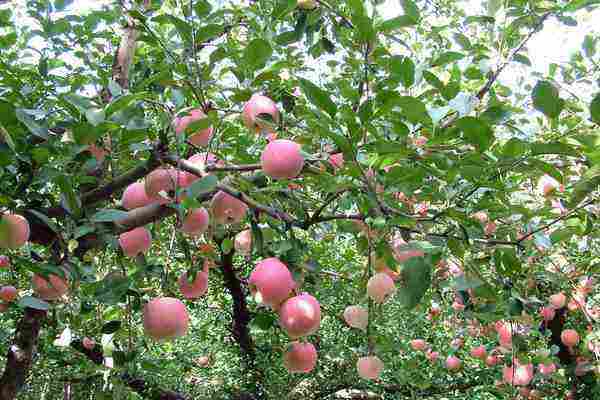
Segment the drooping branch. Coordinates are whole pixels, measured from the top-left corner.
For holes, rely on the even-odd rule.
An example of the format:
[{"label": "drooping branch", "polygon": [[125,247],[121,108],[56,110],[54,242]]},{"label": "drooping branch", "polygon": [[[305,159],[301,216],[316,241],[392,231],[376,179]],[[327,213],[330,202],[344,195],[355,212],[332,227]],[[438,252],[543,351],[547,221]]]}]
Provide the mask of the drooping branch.
[{"label": "drooping branch", "polygon": [[0,400],[11,400],[15,399],[19,391],[22,389],[29,374],[37,348],[39,335],[42,323],[46,316],[46,311],[37,310],[30,308],[26,308],[23,317],[17,325],[13,342],[8,350],[6,366],[3,374],[0,380]]}]

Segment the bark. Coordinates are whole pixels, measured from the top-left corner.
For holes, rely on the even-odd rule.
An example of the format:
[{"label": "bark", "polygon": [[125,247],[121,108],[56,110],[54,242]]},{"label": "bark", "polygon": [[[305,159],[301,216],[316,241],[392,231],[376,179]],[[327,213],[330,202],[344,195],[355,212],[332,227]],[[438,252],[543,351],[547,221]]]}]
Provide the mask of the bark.
[{"label": "bark", "polygon": [[29,308],[26,308],[23,316],[16,328],[15,336],[12,344],[8,349],[6,366],[3,374],[0,380],[0,400],[10,400],[15,399],[18,393],[23,387],[30,372],[34,357],[36,353],[39,335],[42,323],[46,316],[46,311],[37,310]]},{"label": "bark", "polygon": [[222,254],[221,262],[221,266],[224,276],[224,282],[233,299],[233,323],[232,330],[234,338],[238,343],[241,349],[243,355],[247,357],[250,361],[254,361],[255,353],[254,344],[249,331],[248,325],[251,319],[251,316],[246,303],[246,294],[233,266],[233,251]]},{"label": "bark", "polygon": [[135,53],[139,32],[136,28],[134,21],[130,18],[124,30],[120,45],[115,55],[115,56],[112,68],[112,74],[113,78],[121,87],[125,89],[129,87],[129,73]]}]

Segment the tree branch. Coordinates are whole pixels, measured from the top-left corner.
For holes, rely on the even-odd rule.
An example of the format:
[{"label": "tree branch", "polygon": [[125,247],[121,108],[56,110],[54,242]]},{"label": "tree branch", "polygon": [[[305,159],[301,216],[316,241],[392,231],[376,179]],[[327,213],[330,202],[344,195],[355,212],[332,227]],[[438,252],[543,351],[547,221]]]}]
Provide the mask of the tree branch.
[{"label": "tree branch", "polygon": [[584,208],[592,204],[598,200],[596,198],[592,198],[578,207],[573,209],[567,213],[557,218],[537,229],[535,229],[519,238],[516,243],[520,243],[539,232],[543,231],[557,223],[566,219],[567,219],[575,213]]},{"label": "tree branch", "polygon": [[485,85],[481,88],[476,97],[480,100],[488,93],[492,86],[496,81],[501,73],[506,67],[513,59],[516,54],[521,51],[534,34],[540,30],[543,25],[545,21],[551,14],[551,12],[547,12],[542,15],[537,23],[534,27],[525,37],[519,44],[510,54],[507,58],[497,69],[489,78]]},{"label": "tree branch", "polygon": [[[244,356],[245,356],[253,363],[255,354],[254,344],[249,331],[248,325],[251,319],[250,313],[247,307],[246,296],[240,280],[237,276],[233,264],[233,259],[234,251],[232,250],[228,253],[223,252],[221,256],[221,266],[224,276],[224,282],[232,297],[233,301],[233,323],[232,332],[235,339],[238,343]],[[221,249],[222,241],[217,240],[217,243]]]},{"label": "tree branch", "polygon": [[[259,203],[244,193],[224,183],[219,183],[216,188],[238,199],[246,204],[250,208],[257,211],[262,212],[276,219],[292,224],[296,223],[296,219],[292,216],[284,212],[273,207],[267,206]],[[203,177],[205,173],[202,169],[197,167],[193,164],[185,160],[181,160],[177,156],[171,155],[167,155],[163,157],[164,161],[187,172],[191,173],[199,177]]]}]

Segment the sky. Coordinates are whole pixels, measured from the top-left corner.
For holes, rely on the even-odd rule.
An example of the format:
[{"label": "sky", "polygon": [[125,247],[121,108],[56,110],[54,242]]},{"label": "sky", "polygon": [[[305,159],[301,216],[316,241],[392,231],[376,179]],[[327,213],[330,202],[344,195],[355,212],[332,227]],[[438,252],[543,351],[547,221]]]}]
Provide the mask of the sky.
[{"label": "sky", "polygon": [[[542,74],[546,74],[551,63],[567,62],[571,55],[579,50],[586,34],[593,32],[600,32],[600,24],[593,22],[600,20],[600,8],[592,12],[581,11],[575,16],[579,23],[578,26],[573,27],[567,26],[554,18],[547,20],[542,31],[535,34],[528,44],[528,55],[532,63],[532,69]],[[111,4],[115,0],[75,0],[68,10],[84,13],[92,9],[98,9],[107,4]],[[392,18],[404,13],[399,0],[387,0],[379,7],[379,11],[385,19]],[[481,0],[460,0],[456,3],[463,8],[470,15],[479,15],[487,13]],[[501,82],[510,86],[517,83],[512,78],[522,73],[517,65],[512,65],[501,77]],[[27,0],[18,0],[17,2],[22,4]],[[511,67],[516,74],[511,74]]]},{"label": "sky", "polygon": [[[543,30],[535,35],[529,43],[529,55],[535,70],[541,73],[547,73],[549,64],[563,62],[568,60],[571,54],[579,50],[586,34],[590,32],[600,32],[600,26],[597,22],[600,18],[600,8],[591,13],[581,12],[577,15],[579,26],[571,27],[565,25],[554,18],[549,19],[545,24]],[[385,19],[392,18],[404,13],[399,0],[387,0],[379,7],[379,11]],[[75,0],[72,8],[83,11],[100,7],[105,4],[111,3],[111,0]],[[468,14],[476,15],[486,13],[480,1],[467,0],[459,2]]]}]

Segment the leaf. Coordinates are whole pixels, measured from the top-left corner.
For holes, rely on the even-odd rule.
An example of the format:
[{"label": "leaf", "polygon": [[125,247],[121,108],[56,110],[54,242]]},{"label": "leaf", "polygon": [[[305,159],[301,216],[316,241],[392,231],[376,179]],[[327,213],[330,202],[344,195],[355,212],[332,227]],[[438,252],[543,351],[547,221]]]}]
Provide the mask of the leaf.
[{"label": "leaf", "polygon": [[403,56],[393,56],[390,61],[390,65],[391,71],[394,77],[399,79],[403,86],[407,88],[411,87],[414,84],[415,66],[411,59],[407,57]]},{"label": "leaf", "polygon": [[430,117],[424,104],[419,99],[409,96],[392,96],[388,98],[388,102],[400,107],[402,109],[402,113],[411,123],[416,124],[420,123],[428,126],[432,124],[431,117]]},{"label": "leaf", "polygon": [[578,151],[572,146],[564,143],[558,142],[550,142],[548,143],[536,142],[530,144],[532,155],[551,154],[559,154],[568,155],[576,157],[580,155]]},{"label": "leaf", "polygon": [[23,296],[19,301],[18,306],[24,308],[30,308],[38,310],[46,311],[50,308],[50,304],[45,301],[35,297],[29,296]]},{"label": "leaf", "polygon": [[470,143],[478,147],[479,151],[486,151],[494,140],[494,132],[485,122],[480,119],[473,117],[463,117],[456,122],[456,126],[462,131],[466,140]]},{"label": "leaf", "polygon": [[368,16],[364,15],[353,15],[352,21],[356,28],[358,35],[358,41],[365,43],[371,43],[375,40],[376,34],[373,25],[373,21]]},{"label": "leaf", "polygon": [[225,30],[224,26],[220,24],[209,24],[199,28],[196,32],[196,36],[195,38],[196,42],[200,43],[209,41],[223,34]]},{"label": "leaf", "polygon": [[284,46],[286,46],[293,43],[298,41],[301,38],[295,30],[288,30],[290,31],[285,31],[275,37],[274,39],[277,44]]},{"label": "leaf", "polygon": [[407,15],[403,15],[386,20],[378,27],[381,32],[392,32],[401,28],[412,26],[416,25],[417,21],[413,18]]},{"label": "leaf", "polygon": [[276,325],[276,320],[275,315],[271,313],[263,312],[256,315],[252,320],[252,325],[262,330],[267,330]]},{"label": "leaf", "polygon": [[593,122],[600,125],[600,93],[597,93],[593,99],[590,104],[590,110],[591,118]]},{"label": "leaf", "polygon": [[513,60],[520,63],[528,66],[532,66],[532,64],[529,58],[526,56],[522,54],[515,54],[513,58]]},{"label": "leaf", "polygon": [[550,118],[554,118],[558,117],[564,106],[564,101],[559,96],[558,90],[550,81],[538,81],[532,92],[532,96],[534,108],[541,112]]},{"label": "leaf", "polygon": [[452,62],[460,60],[466,56],[462,53],[449,51],[442,54],[430,64],[434,67],[438,67],[443,66]]},{"label": "leaf", "polygon": [[96,126],[104,122],[106,116],[104,110],[95,108],[96,109],[90,109],[86,110],[85,115],[88,122],[94,126]]},{"label": "leaf", "polygon": [[257,38],[251,41],[246,48],[244,52],[243,59],[246,64],[253,70],[259,69],[265,66],[266,63],[271,56],[273,52],[271,45],[264,39]]},{"label": "leaf", "polygon": [[333,118],[337,112],[337,108],[336,104],[332,100],[328,93],[317,86],[311,82],[303,78],[299,78],[299,82],[302,89],[305,94],[311,103],[320,109],[325,111]]},{"label": "leaf", "polygon": [[172,15],[167,14],[163,14],[152,18],[152,22],[153,21],[160,24],[169,23],[175,26],[175,28],[184,42],[191,43],[192,41],[192,27],[185,21],[179,18]]},{"label": "leaf", "polygon": [[40,125],[27,113],[27,110],[21,108],[17,108],[15,112],[17,119],[26,126],[29,131],[34,135],[43,139],[47,140],[49,136],[47,128]]},{"label": "leaf", "polygon": [[273,7],[272,18],[276,20],[283,19],[287,15],[293,11],[297,6],[297,0],[277,0],[274,9]]},{"label": "leaf", "polygon": [[98,301],[104,304],[112,305],[117,304],[123,300],[130,286],[129,278],[119,273],[110,273],[102,281],[97,283],[96,289],[94,295]]},{"label": "leaf", "polygon": [[511,138],[502,148],[502,155],[506,157],[515,158],[522,156],[527,151],[528,147],[528,143],[520,139],[516,138]]},{"label": "leaf", "polygon": [[213,191],[216,187],[218,182],[218,178],[213,175],[208,175],[191,184],[186,190],[189,197],[192,198],[197,198],[201,194],[207,193]]},{"label": "leaf", "polygon": [[582,47],[586,56],[590,58],[594,56],[596,51],[596,39],[591,35],[586,35],[582,44]]},{"label": "leaf", "polygon": [[133,101],[142,98],[146,93],[137,93],[135,94],[130,94],[115,96],[111,102],[106,106],[105,110],[105,117],[108,117],[115,113],[124,109],[130,105]]},{"label": "leaf", "polygon": [[10,134],[4,127],[1,123],[0,126],[0,133],[4,141],[11,149],[12,150],[16,152],[16,147],[11,135]]},{"label": "leaf", "polygon": [[402,305],[407,308],[411,309],[418,305],[430,286],[431,280],[431,257],[413,257],[402,264],[401,273],[403,285],[398,289],[397,297]]},{"label": "leaf", "polygon": [[472,45],[468,37],[460,33],[454,33],[453,36],[454,40],[464,49],[466,50],[470,50],[472,46]]},{"label": "leaf", "polygon": [[420,14],[419,10],[417,6],[413,0],[399,0],[400,3],[406,15],[412,18],[416,21],[418,22],[420,19]]},{"label": "leaf", "polygon": [[66,210],[66,211],[75,216],[79,216],[81,212],[81,200],[76,194],[72,185],[72,180],[68,176],[64,175],[60,175],[55,178],[55,182],[61,190],[61,203]]},{"label": "leaf", "polygon": [[112,222],[121,220],[127,217],[128,213],[124,211],[113,209],[103,209],[94,214],[90,219],[93,222]]},{"label": "leaf", "polygon": [[209,14],[210,14],[211,10],[212,10],[212,6],[209,1],[205,0],[196,0],[194,3],[194,9],[198,17],[203,17]]}]

